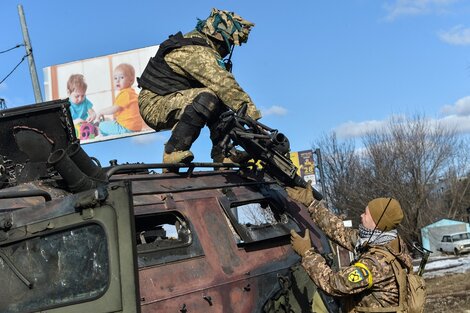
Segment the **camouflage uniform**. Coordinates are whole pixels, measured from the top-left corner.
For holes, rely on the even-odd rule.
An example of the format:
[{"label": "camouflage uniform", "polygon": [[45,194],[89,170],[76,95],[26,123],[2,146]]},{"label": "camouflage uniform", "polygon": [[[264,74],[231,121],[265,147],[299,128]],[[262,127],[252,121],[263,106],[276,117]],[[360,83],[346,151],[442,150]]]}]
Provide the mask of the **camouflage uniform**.
[{"label": "camouflage uniform", "polygon": [[[327,265],[324,258],[313,249],[309,249],[302,260],[302,265],[318,287],[333,296],[339,297],[346,312],[371,312],[371,308],[380,308],[397,306],[399,302],[399,291],[392,267],[385,260],[385,255],[367,250],[358,256],[352,265],[335,272]],[[309,208],[309,212],[313,220],[326,234],[329,238],[350,251],[354,251],[359,235],[358,230],[344,227],[342,220],[333,214],[319,202],[315,201]],[[396,256],[408,269],[412,268],[411,258],[407,252],[403,241],[399,238],[383,246],[375,245],[374,249],[386,249]]]},{"label": "camouflage uniform", "polygon": [[[194,31],[184,35],[180,32],[171,36],[161,44],[154,58],[150,60],[138,81],[139,85],[142,89],[139,96],[139,102],[140,112],[145,122],[157,131],[172,129],[172,134],[165,146],[163,159],[163,163],[189,163],[194,157],[189,148],[198,137],[202,128],[208,126],[213,147],[211,156],[215,162],[224,162],[223,148],[219,146],[224,136],[218,131],[219,115],[230,109],[237,112],[244,104],[247,108],[246,114],[253,119],[257,120],[262,116],[251,99],[243,90],[236,81],[230,71],[225,68],[227,64],[231,66],[230,58],[235,45],[240,45],[246,42],[251,28],[255,25],[232,12],[212,9],[210,16],[205,20],[199,20]],[[235,152],[231,161],[238,163]],[[228,55],[229,59],[222,59]]]},{"label": "camouflage uniform", "polygon": [[165,61],[176,73],[193,77],[207,88],[197,88],[182,90],[163,96],[156,94],[149,90],[144,89],[140,92],[139,99],[140,112],[146,123],[157,131],[171,129],[178,120],[185,106],[191,104],[196,96],[203,92],[208,92],[214,94],[229,108],[236,111],[245,103],[248,105],[248,115],[259,118],[260,114],[250,97],[239,85],[232,74],[223,67],[222,58],[215,48],[213,43],[203,34],[195,30],[184,35],[185,38],[194,37],[206,39],[210,47],[191,45],[182,47],[171,52],[165,56]]}]

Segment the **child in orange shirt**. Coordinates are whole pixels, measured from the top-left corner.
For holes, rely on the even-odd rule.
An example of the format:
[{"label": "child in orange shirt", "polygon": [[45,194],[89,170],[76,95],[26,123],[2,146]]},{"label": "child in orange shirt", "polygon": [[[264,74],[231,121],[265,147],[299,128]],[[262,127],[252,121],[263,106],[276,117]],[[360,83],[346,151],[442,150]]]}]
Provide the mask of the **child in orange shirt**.
[{"label": "child in orange shirt", "polygon": [[135,71],[132,65],[125,63],[120,63],[114,70],[113,76],[115,87],[119,92],[116,97],[114,105],[103,109],[98,114],[98,119],[102,120],[105,115],[113,115],[114,120],[105,120],[100,122],[99,127],[100,134],[104,136],[130,133],[142,130],[143,122],[139,112],[138,101],[138,96],[132,87],[135,80]]}]

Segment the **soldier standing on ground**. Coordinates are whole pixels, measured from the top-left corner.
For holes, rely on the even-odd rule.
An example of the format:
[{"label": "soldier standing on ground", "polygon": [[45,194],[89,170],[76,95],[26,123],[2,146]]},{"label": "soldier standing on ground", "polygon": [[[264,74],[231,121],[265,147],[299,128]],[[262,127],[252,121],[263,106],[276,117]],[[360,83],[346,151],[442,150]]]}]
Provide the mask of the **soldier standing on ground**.
[{"label": "soldier standing on ground", "polygon": [[[369,202],[361,216],[361,223],[358,229],[346,228],[341,219],[329,211],[320,201],[314,200],[310,186],[306,188],[286,188],[290,197],[306,205],[313,220],[326,234],[333,241],[350,251],[354,251],[356,256],[351,265],[335,272],[326,264],[325,259],[312,248],[309,233],[302,237],[291,230],[291,241],[293,248],[302,258],[302,265],[317,286],[331,296],[338,297],[343,307],[345,312],[403,312],[398,309],[399,301],[399,286],[390,262],[386,260],[390,252],[397,259],[402,267],[409,271],[413,269],[410,256],[403,241],[397,234],[397,227],[403,219],[403,212],[398,201],[392,198],[376,198]],[[384,307],[392,310],[384,311]]]},{"label": "soldier standing on ground", "polygon": [[[256,120],[262,116],[251,99],[238,84],[227,65],[231,65],[230,58],[233,51],[234,45],[241,45],[247,42],[249,33],[254,24],[231,12],[216,9],[212,9],[210,16],[205,20],[199,20],[194,30],[184,35],[180,32],[172,36],[161,44],[155,57],[151,58],[146,68],[138,80],[139,85],[142,89],[139,95],[139,102],[140,112],[145,122],[156,131],[172,129],[172,134],[165,146],[163,159],[164,163],[189,163],[195,158],[189,149],[199,135],[201,130],[206,124],[209,128],[211,140],[213,145],[211,156],[215,162],[226,162],[222,150],[218,145],[224,136],[216,131],[217,124],[220,114],[229,109],[236,111],[246,104],[248,116]],[[237,155],[234,151],[230,161],[237,162]],[[229,55],[228,62],[223,59]]]}]

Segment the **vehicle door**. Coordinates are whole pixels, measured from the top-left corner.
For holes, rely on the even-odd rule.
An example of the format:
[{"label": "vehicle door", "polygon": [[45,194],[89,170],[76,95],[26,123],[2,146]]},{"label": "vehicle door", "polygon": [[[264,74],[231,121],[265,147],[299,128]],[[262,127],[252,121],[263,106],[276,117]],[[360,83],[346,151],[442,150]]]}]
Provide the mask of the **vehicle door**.
[{"label": "vehicle door", "polygon": [[447,235],[445,235],[442,237],[441,244],[441,251],[446,252],[452,252],[453,250],[451,236]]},{"label": "vehicle door", "polygon": [[0,312],[6,313],[35,312],[57,313],[62,312],[117,312],[136,313],[141,311],[137,303],[139,297],[137,285],[133,211],[130,200],[128,183],[122,182],[108,187],[68,196],[62,199],[47,201],[40,205],[10,211],[0,210],[0,220],[4,228],[0,240],[0,280],[3,285],[0,300]]}]

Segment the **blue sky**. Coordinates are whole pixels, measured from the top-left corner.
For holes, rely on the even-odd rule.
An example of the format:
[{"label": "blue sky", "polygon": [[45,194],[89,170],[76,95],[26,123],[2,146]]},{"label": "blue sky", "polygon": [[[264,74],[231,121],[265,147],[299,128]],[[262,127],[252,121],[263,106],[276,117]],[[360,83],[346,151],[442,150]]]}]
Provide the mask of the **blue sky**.
[{"label": "blue sky", "polygon": [[[324,134],[335,130],[341,138],[351,138],[386,123],[392,116],[420,114],[455,127],[462,133],[470,133],[470,1],[458,0],[394,0],[264,1],[243,0],[235,1],[167,1],[153,0],[125,1],[100,1],[26,0],[22,1],[2,0],[0,6],[0,52],[23,42],[17,6],[23,4],[40,82],[43,82],[42,69],[48,66],[155,45],[177,31],[187,32],[193,29],[198,18],[206,19],[212,7],[233,11],[256,24],[246,45],[234,49],[234,76],[264,114],[261,122],[288,135],[293,151],[311,149],[314,141]],[[119,163],[132,162],[160,162],[164,143],[171,133],[166,132],[86,145],[85,150],[106,165],[110,159],[117,159]],[[0,98],[4,98],[9,108],[35,103],[26,59],[0,86]],[[14,68],[25,54],[24,47],[0,54],[0,81]],[[191,150],[196,154],[195,161],[210,161],[208,133],[205,129]]]}]

